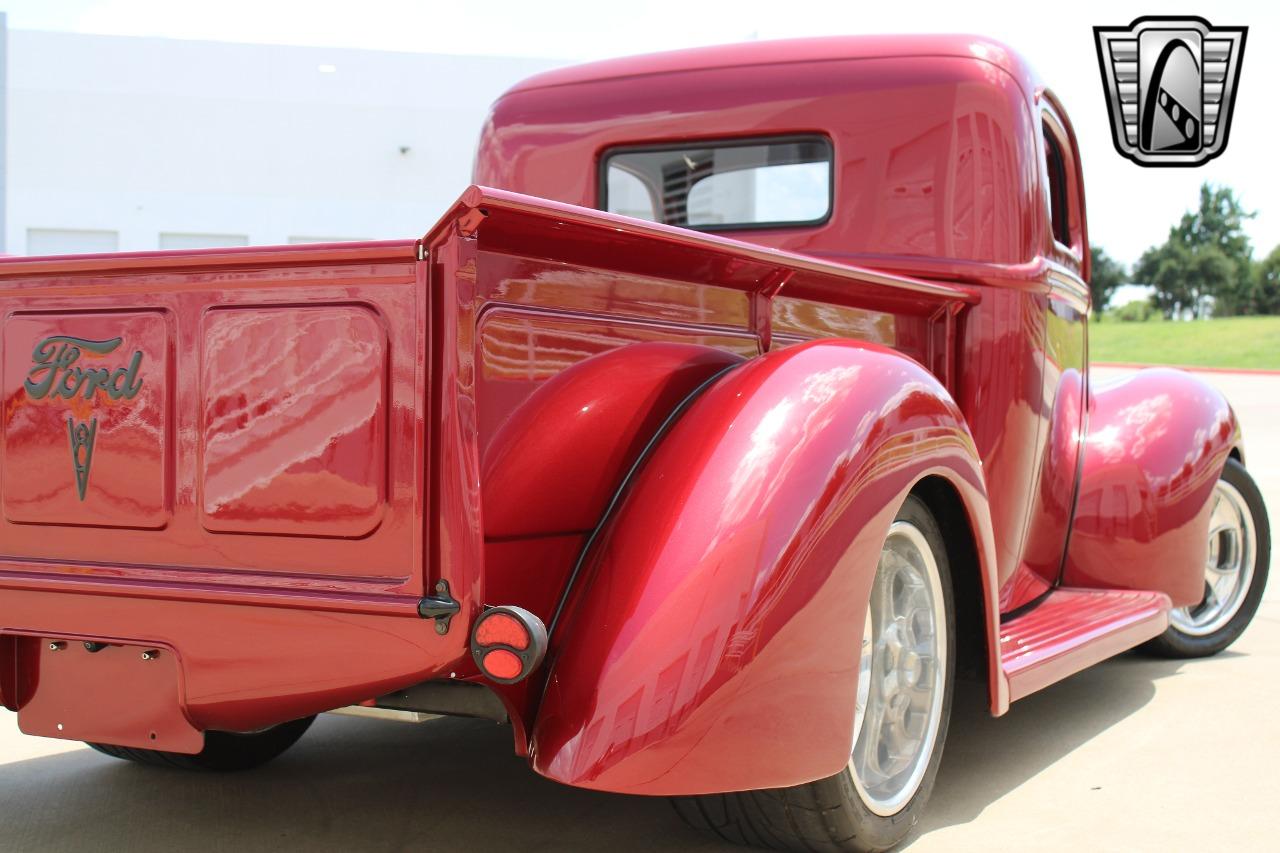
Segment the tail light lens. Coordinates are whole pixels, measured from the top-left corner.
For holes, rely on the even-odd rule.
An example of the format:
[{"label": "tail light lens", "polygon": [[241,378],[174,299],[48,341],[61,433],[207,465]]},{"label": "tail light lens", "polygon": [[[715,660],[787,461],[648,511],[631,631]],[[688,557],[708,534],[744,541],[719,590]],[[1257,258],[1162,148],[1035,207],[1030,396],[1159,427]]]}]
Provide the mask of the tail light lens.
[{"label": "tail light lens", "polygon": [[522,608],[511,606],[502,606],[487,609],[472,627],[471,646],[473,658],[482,673],[495,682],[509,684],[523,680],[539,666],[546,652],[547,636],[545,625],[537,616]]}]

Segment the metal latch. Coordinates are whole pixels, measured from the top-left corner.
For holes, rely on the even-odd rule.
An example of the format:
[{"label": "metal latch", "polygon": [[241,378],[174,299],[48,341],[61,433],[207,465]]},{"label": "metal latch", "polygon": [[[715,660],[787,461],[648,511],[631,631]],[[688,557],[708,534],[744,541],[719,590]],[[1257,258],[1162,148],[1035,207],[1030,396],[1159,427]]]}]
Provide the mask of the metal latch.
[{"label": "metal latch", "polygon": [[423,618],[434,619],[436,632],[442,635],[448,632],[451,618],[460,611],[460,603],[450,595],[449,581],[440,579],[435,586],[435,595],[423,597],[420,601],[418,607],[419,615]]}]

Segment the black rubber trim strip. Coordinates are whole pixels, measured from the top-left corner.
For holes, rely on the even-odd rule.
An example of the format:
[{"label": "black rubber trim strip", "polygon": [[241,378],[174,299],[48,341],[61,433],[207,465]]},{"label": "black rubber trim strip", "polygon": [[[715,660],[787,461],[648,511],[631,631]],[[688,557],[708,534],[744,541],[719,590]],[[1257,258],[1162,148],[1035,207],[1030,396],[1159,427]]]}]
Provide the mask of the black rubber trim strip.
[{"label": "black rubber trim strip", "polygon": [[1000,614],[999,623],[1001,627],[1005,626],[1039,607],[1043,603],[1055,592],[1061,588],[1060,584],[1056,583],[1033,599],[1004,614]]},{"label": "black rubber trim strip", "polygon": [[1061,558],[1053,588],[1061,587],[1065,580],[1065,571],[1069,557],[1069,552],[1079,507],[1080,494],[1086,458],[1088,440],[1092,426],[1090,403],[1092,391],[1092,385],[1088,374],[1089,358],[1086,338],[1086,346],[1083,365],[1084,369],[1084,377],[1082,398],[1083,410],[1075,472],[1068,523]]},{"label": "black rubber trim strip", "polygon": [[548,638],[553,637],[575,585],[597,540],[614,513],[630,483],[661,440],[679,418],[704,391],[723,376],[746,362],[744,361],[730,365],[718,371],[700,384],[681,401],[662,422],[640,452],[620,482],[594,528],[590,532],[568,577],[548,626]]}]

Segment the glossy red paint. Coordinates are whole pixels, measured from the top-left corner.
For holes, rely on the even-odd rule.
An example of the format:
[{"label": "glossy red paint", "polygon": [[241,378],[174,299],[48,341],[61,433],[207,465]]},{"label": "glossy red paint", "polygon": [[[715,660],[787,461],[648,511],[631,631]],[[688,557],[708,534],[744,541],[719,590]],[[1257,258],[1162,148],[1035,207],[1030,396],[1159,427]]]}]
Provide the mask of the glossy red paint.
[{"label": "glossy red paint", "polygon": [[[599,203],[598,164],[605,151],[619,145],[816,133],[830,135],[835,151],[835,214],[823,226],[726,232],[754,243],[969,287],[980,298],[956,320],[959,347],[949,354],[961,375],[949,376],[913,343],[930,335],[901,324],[880,340],[920,360],[948,385],[965,415],[984,463],[999,554],[997,567],[1003,612],[1031,601],[1057,581],[1074,490],[1074,450],[1061,441],[1078,442],[1082,426],[1058,420],[1081,412],[1057,396],[1082,394],[1088,244],[1078,154],[1066,113],[1021,58],[1002,44],[971,36],[839,37],[702,49],[606,62],[539,75],[514,88],[496,103],[482,138],[474,176],[478,182],[584,206]],[[782,330],[776,346],[811,337],[847,336],[867,340],[891,328],[867,291],[818,294],[827,316],[794,338]],[[1049,224],[1043,134],[1054,133],[1065,152],[1071,246],[1055,243]],[[773,302],[775,313],[798,295],[788,283]],[[868,312],[861,320],[830,316],[832,309]]]},{"label": "glossy red paint", "polygon": [[[181,710],[199,730],[249,731],[377,696],[449,671],[452,636],[440,637],[416,613],[416,599],[398,601],[374,594],[361,599],[293,592],[273,596],[215,591],[206,586],[153,583],[128,585],[102,580],[91,582],[7,572],[0,576],[0,597],[5,635],[59,637],[74,642],[89,640],[171,649],[181,666]],[[111,684],[95,681],[80,697],[89,706],[96,691],[111,692]],[[104,720],[100,736],[82,729],[75,737],[93,740],[110,735],[112,723]],[[38,683],[39,671],[20,663],[17,678]]]},{"label": "glossy red paint", "polygon": [[[675,406],[713,375],[742,359],[732,353],[701,345],[652,342],[628,343],[612,336],[608,324],[590,323],[577,335],[565,331],[546,342],[548,324],[544,318],[532,316],[519,325],[521,348],[542,353],[554,347],[565,361],[560,364],[530,363],[527,359],[514,363],[517,382],[528,370],[550,376],[507,415],[490,440],[482,467],[484,527],[487,538],[517,538],[585,532],[597,524],[621,477]],[[586,355],[601,344],[615,347],[575,363],[571,361],[574,343]],[[498,600],[506,600],[501,591],[502,578],[487,577]],[[491,384],[484,401],[503,399]],[[543,577],[543,582],[558,589],[555,579]],[[558,426],[551,430],[542,427],[550,422]],[[493,319],[486,324],[492,334]]]},{"label": "glossy red paint", "polygon": [[[1018,607],[1041,596],[1058,582],[1063,562],[1063,544],[1069,532],[1076,496],[1076,485],[1080,462],[1080,440],[1085,431],[1085,378],[1078,366],[1065,368],[1047,360],[1045,368],[1048,391],[1054,395],[1046,427],[1048,435],[1041,448],[1038,466],[1031,468],[1035,476],[1026,536],[1022,548],[1019,568],[1005,590],[1003,611]],[[1055,373],[1059,377],[1055,383],[1052,377]]]},{"label": "glossy red paint", "polygon": [[372,534],[382,522],[387,503],[387,433],[388,325],[372,305],[349,305],[261,308],[239,305],[208,310],[202,318],[201,395],[202,527],[215,531],[356,538]]},{"label": "glossy red paint", "polygon": [[1000,637],[1002,665],[1009,681],[1011,701],[1020,698],[1162,633],[1168,627],[1169,597],[1157,591],[1114,591],[1058,587],[1046,596],[1035,608],[1003,624]]},{"label": "glossy red paint", "polygon": [[985,523],[986,506],[979,460],[960,413],[944,388],[924,368],[895,352],[872,344],[826,341],[800,345],[756,359],[727,373],[693,403],[647,461],[599,547],[562,634],[553,638],[554,662],[533,732],[533,764],[540,773],[568,784],[641,794],[673,794],[783,786],[832,774],[847,762],[852,739],[857,655],[837,652],[858,648],[872,575],[888,526],[905,495],[925,476],[942,476],[960,493],[967,511]]},{"label": "glossy red paint", "polygon": [[[717,371],[759,353],[777,318],[789,343],[829,322],[819,313],[836,298],[850,307],[825,309],[850,337],[886,342],[954,379],[954,308],[970,304],[975,298],[969,289],[883,274],[691,231],[638,221],[485,188],[473,188],[426,238],[439,299],[460,307],[439,312],[436,339],[453,350],[437,354],[443,446],[437,450],[441,490],[438,542],[460,549],[483,549],[483,590],[474,599],[489,604],[516,604],[549,619],[584,539],[641,448],[684,396]],[[539,699],[525,683],[497,688],[521,731],[532,726]],[[440,557],[441,565],[476,565],[461,555]],[[564,430],[531,429],[552,415]],[[478,506],[468,490],[478,475],[483,497]],[[557,263],[543,259],[548,242],[555,241]],[[781,309],[770,304],[790,294]]]},{"label": "glossy red paint", "polygon": [[[184,715],[180,699],[181,670],[173,649],[150,646],[109,645],[92,651],[83,644],[58,637],[24,637],[16,639],[19,659],[24,661],[24,670],[39,672],[39,682],[19,701],[18,726],[23,733],[50,737],[95,739],[103,736],[112,744],[193,754],[204,748],[204,736]],[[95,702],[84,702],[85,690],[92,691]]]},{"label": "glossy red paint", "polygon": [[585,531],[563,535],[544,535],[506,539],[487,539],[484,544],[484,570],[488,592],[487,602],[493,604],[515,603],[549,622],[570,570],[578,558],[586,538]]},{"label": "glossy red paint", "polygon": [[[171,515],[167,463],[170,432],[168,388],[170,323],[162,311],[56,313],[48,311],[9,315],[4,324],[4,398],[6,402],[3,507],[5,521],[31,525],[157,529],[167,526]],[[81,456],[95,463],[86,470],[84,497],[80,497],[75,466],[71,465],[69,432],[78,425],[91,425],[97,454]],[[101,341],[104,352],[94,352],[65,338]],[[48,542],[50,527],[28,527]]]},{"label": "glossy red paint", "polygon": [[[515,88],[496,103],[478,152],[473,186],[420,241],[0,261],[0,301],[4,302],[0,495],[0,703],[29,706],[43,663],[30,639],[59,637],[163,648],[177,665],[178,698],[150,705],[152,719],[186,718],[196,730],[246,730],[365,700],[432,678],[480,679],[469,649],[470,629],[486,605],[517,605],[548,621],[563,596],[569,604],[541,671],[497,689],[512,719],[517,749],[542,773],[575,785],[638,793],[699,793],[790,784],[833,773],[848,757],[848,743],[811,737],[812,731],[850,732],[863,607],[883,534],[904,495],[927,478],[955,496],[977,547],[976,565],[956,565],[982,590],[992,709],[1153,634],[1171,605],[1191,603],[1205,544],[1207,496],[1240,432],[1222,397],[1176,372],[1150,371],[1119,385],[1090,389],[1087,363],[1088,241],[1078,148],[1063,107],[1012,50],[981,38],[920,36],[760,43],[611,62],[543,75]],[[796,134],[826,134],[835,149],[834,216],[821,226],[708,234],[596,212],[600,156],[614,145]],[[60,335],[121,344],[81,350],[76,364],[119,392],[44,396],[27,391],[42,341]],[[1067,215],[1058,242],[1050,225],[1045,139],[1063,149]],[[98,420],[85,500],[78,494],[66,421]],[[446,588],[460,608],[446,634],[417,615],[421,597]],[[25,712],[32,730],[53,731],[55,701]],[[107,726],[82,736],[119,743],[133,735]],[[157,674],[146,701],[173,692]]]},{"label": "glossy red paint", "polygon": [[1240,428],[1228,403],[1218,390],[1190,374],[1168,369],[1150,369],[1093,388],[1084,466],[1064,577],[1068,585],[1106,589],[1151,589],[1166,593],[1176,606],[1195,605],[1203,598],[1203,568],[1208,556],[1209,498],[1232,449],[1241,443]]},{"label": "glossy red paint", "polygon": [[[63,259],[0,260],[0,298],[5,304],[0,542],[6,560],[40,562],[40,572],[110,577],[144,585],[153,581],[412,596],[423,591],[422,530],[426,283],[417,268],[412,241],[331,249],[247,250]],[[137,396],[115,399],[96,387],[91,397],[30,393],[23,384],[38,368],[35,347],[52,334],[122,342],[101,356],[82,348],[77,365],[115,370],[139,356]],[[67,433],[67,420],[98,422],[84,500],[79,499]]]},{"label": "glossy red paint", "polygon": [[[550,358],[523,362],[524,371],[483,358],[482,374],[503,369],[503,380],[490,380],[479,395],[482,411],[498,406],[506,418],[489,441],[481,472],[486,550],[485,578],[487,599],[494,603],[518,603],[548,623],[587,532],[597,524],[623,475],[676,406],[705,381],[742,358],[731,351],[701,344],[629,342],[626,328],[600,322],[557,323],[536,315],[522,318],[519,341],[521,354],[544,353]],[[545,552],[547,543],[570,542],[568,550]],[[493,335],[497,324],[491,312],[482,339]],[[514,393],[529,394],[514,408],[506,408]],[[488,559],[505,548],[514,560]],[[552,377],[536,383],[526,378],[530,373]]]},{"label": "glossy red paint", "polygon": [[[201,729],[248,730],[361,699],[426,677],[465,657],[465,640],[439,637],[416,613],[428,579],[425,558],[427,277],[413,241],[386,243],[54,259],[10,259],[0,262],[0,297],[6,306],[4,388],[0,594],[0,631],[7,637],[67,637],[170,649],[181,666],[181,709]],[[99,386],[70,397],[40,393],[38,344],[53,335],[120,343],[104,354],[85,347],[71,366],[113,371],[137,361],[134,396],[113,398]],[[78,499],[66,418],[98,421],[85,498]],[[33,678],[34,660],[24,674],[7,661],[0,683]],[[41,729],[40,702],[24,716]],[[16,687],[3,686],[4,700],[16,706]]]},{"label": "glossy red paint", "polygon": [[514,88],[496,103],[481,140],[474,181],[593,208],[599,200],[597,161],[606,148],[626,144],[806,133],[830,135],[836,151],[836,214],[822,227],[749,231],[752,242],[821,255],[855,256],[879,268],[952,270],[957,262],[1014,265],[1032,262],[1041,245],[1037,121],[1029,105],[1039,83],[1017,55],[991,40],[960,36],[840,37],[707,48],[604,62],[538,75]]}]

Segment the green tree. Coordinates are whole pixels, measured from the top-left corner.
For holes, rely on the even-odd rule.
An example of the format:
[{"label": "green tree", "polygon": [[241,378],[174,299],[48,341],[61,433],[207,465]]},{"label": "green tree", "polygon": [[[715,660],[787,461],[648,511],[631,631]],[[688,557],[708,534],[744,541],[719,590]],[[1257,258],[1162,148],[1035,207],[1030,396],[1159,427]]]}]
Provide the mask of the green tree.
[{"label": "green tree", "polygon": [[1203,246],[1192,248],[1182,243],[1172,240],[1163,245],[1147,249],[1135,268],[1135,278],[1154,287],[1153,302],[1166,318],[1173,318],[1188,314],[1193,318],[1207,316],[1213,298],[1236,287],[1237,268],[1233,261],[1215,246]]},{"label": "green tree", "polygon": [[1089,284],[1092,296],[1092,308],[1096,318],[1101,319],[1116,289],[1128,281],[1128,275],[1123,265],[1114,260],[1101,247],[1091,245],[1091,270]]},{"label": "green tree", "polygon": [[1211,305],[1214,314],[1223,315],[1257,312],[1254,296],[1255,282],[1252,267],[1252,247],[1243,230],[1244,223],[1257,213],[1245,210],[1230,188],[1206,184],[1201,185],[1198,209],[1183,214],[1179,223],[1171,228],[1165,243],[1147,250],[1133,270],[1133,279],[1155,286],[1154,303],[1168,319],[1186,312],[1197,318],[1207,314]]},{"label": "green tree", "polygon": [[1257,314],[1280,314],[1280,246],[1277,246],[1266,258],[1256,265],[1253,286],[1252,301]]}]

